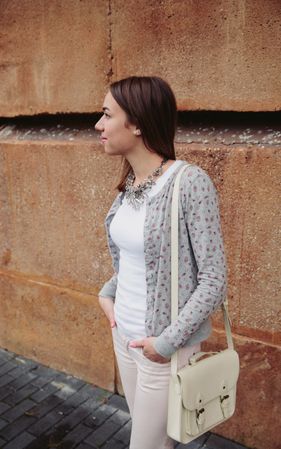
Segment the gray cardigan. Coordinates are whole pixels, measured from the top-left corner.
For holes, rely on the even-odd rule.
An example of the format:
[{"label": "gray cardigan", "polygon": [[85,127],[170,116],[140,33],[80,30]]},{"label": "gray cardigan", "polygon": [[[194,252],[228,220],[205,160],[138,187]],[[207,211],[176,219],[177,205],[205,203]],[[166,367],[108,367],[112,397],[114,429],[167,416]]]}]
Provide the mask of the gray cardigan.
[{"label": "gray cardigan", "polygon": [[[159,192],[147,200],[146,214],[144,228],[144,247],[146,271],[147,303],[145,322],[146,335],[157,337],[153,344],[156,351],[164,357],[170,357],[177,349],[186,345],[190,346],[208,338],[212,329],[210,316],[220,305],[226,297],[227,287],[227,267],[220,218],[218,193],[209,175],[200,167],[194,164],[189,166],[183,173],[180,182],[179,203],[179,315],[171,325],[171,254],[170,250],[171,228],[171,206],[172,194],[175,178],[182,165],[181,163],[167,180]],[[114,302],[117,284],[119,263],[119,249],[112,240],[109,231],[109,225],[121,203],[125,192],[119,192],[113,202],[107,214],[104,222],[109,250],[112,258],[113,267],[115,272],[111,278],[105,282],[98,295],[111,298]]]}]

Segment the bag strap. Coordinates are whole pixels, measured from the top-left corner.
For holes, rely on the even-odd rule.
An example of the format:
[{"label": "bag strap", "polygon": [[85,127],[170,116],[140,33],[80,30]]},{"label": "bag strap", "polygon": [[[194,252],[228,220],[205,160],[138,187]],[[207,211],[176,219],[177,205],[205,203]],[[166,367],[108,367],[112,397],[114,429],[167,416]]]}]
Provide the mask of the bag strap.
[{"label": "bag strap", "polygon": [[[183,172],[186,168],[193,164],[184,163],[180,169],[176,176],[173,190],[171,210],[171,323],[178,317],[178,214],[179,192],[180,179]],[[226,298],[221,305],[223,313],[228,348],[232,349],[234,348],[232,335],[231,332],[231,325],[228,310],[228,302]],[[177,351],[171,355],[171,375],[177,375]]]}]

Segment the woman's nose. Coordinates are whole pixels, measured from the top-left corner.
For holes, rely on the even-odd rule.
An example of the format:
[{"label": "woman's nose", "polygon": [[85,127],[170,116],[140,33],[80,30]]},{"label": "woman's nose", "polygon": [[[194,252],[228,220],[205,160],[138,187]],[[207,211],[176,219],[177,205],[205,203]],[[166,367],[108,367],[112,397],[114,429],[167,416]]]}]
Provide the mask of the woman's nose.
[{"label": "woman's nose", "polygon": [[99,131],[102,131],[103,130],[103,126],[102,117],[95,125],[95,129]]}]

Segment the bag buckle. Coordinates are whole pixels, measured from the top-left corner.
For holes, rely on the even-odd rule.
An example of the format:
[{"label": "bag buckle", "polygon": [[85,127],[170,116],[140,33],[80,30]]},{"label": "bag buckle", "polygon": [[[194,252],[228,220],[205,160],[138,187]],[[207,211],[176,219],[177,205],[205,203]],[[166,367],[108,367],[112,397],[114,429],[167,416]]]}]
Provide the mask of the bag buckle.
[{"label": "bag buckle", "polygon": [[196,409],[196,421],[199,431],[201,431],[203,427],[203,425],[205,421],[205,408],[202,407],[200,410]]},{"label": "bag buckle", "polygon": [[223,396],[220,396],[220,403],[223,414],[225,418],[229,416],[230,410],[229,411],[230,402],[230,398],[229,394],[227,394]]}]

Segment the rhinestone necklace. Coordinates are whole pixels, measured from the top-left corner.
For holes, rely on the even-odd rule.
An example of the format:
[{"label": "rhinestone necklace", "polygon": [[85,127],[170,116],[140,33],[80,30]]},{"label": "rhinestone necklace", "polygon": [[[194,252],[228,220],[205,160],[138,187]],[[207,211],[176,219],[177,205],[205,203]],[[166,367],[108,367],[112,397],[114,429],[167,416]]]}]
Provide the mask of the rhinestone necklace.
[{"label": "rhinestone necklace", "polygon": [[128,202],[135,210],[138,210],[148,196],[148,191],[150,191],[153,185],[157,183],[153,179],[162,174],[163,170],[163,166],[170,159],[166,158],[162,160],[162,161],[160,166],[153,171],[151,175],[150,175],[141,183],[136,186],[132,186],[135,179],[135,176],[131,170],[127,177],[125,187],[125,195]]}]

